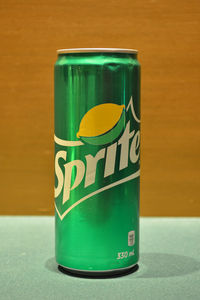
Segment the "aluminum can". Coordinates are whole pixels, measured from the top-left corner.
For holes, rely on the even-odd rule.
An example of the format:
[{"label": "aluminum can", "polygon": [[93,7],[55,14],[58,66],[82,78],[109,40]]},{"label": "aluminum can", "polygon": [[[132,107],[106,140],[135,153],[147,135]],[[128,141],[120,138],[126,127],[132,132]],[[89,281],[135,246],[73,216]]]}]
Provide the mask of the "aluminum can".
[{"label": "aluminum can", "polygon": [[55,64],[55,203],[55,243],[56,259],[60,270],[83,276],[106,276],[124,274],[136,268],[139,256],[139,200],[140,152],[140,65],[137,59],[137,51],[129,49],[103,48],[58,49],[58,58]]}]

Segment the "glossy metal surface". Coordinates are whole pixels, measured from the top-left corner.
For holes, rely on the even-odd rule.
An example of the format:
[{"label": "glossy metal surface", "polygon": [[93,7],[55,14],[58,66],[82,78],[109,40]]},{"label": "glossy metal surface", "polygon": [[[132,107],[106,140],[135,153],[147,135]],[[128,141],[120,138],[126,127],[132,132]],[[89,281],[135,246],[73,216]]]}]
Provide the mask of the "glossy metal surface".
[{"label": "glossy metal surface", "polygon": [[[71,54],[59,54],[55,67],[55,154],[56,164],[55,187],[56,193],[55,201],[56,259],[59,264],[69,268],[88,271],[105,271],[128,267],[137,263],[138,259],[139,244],[139,152],[140,106],[139,102],[140,94],[140,67],[135,54],[123,53],[75,53]],[[125,116],[123,129],[119,136],[105,145],[94,145],[77,137],[81,120],[88,111],[94,107],[106,103],[112,103],[125,106]],[[97,156],[100,150],[101,157],[96,163],[96,168],[90,169],[89,161]],[[135,230],[135,242],[130,242],[130,233]],[[91,126],[95,126],[95,120]]]},{"label": "glossy metal surface", "polygon": [[138,51],[134,49],[133,49],[115,48],[73,48],[69,49],[61,49],[57,50],[58,55],[59,54],[70,53],[82,53],[84,52],[89,53],[93,52],[104,53],[110,52],[111,53],[129,53],[134,54],[132,53],[137,53]]}]

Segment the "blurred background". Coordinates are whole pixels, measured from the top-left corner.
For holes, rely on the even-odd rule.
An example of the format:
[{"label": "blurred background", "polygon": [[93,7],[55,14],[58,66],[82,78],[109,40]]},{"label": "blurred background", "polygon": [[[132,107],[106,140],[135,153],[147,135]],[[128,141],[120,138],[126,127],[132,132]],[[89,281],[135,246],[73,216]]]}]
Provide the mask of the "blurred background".
[{"label": "blurred background", "polygon": [[53,194],[54,179],[53,142],[53,66],[56,60],[56,49],[80,47],[109,47],[132,48],[139,50],[139,60],[142,66],[142,84],[141,88],[142,126],[141,216],[200,216],[200,210],[200,105],[199,101],[200,81],[200,0],[122,0],[104,0],[100,1],[84,0],[75,1],[69,0],[1,0],[0,5],[0,97],[1,103],[0,126],[1,133],[0,146],[0,181],[1,199],[0,214],[9,215],[48,215],[54,213]]}]

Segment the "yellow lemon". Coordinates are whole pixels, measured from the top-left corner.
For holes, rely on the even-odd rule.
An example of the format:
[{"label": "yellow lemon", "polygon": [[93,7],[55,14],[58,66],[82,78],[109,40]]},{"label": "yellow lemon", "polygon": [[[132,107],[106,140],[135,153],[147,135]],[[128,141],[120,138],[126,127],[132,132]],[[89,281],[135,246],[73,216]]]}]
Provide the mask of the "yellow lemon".
[{"label": "yellow lemon", "polygon": [[[81,137],[85,141],[92,144],[102,144],[110,142],[121,132],[125,115],[124,111],[125,105],[119,105],[111,103],[107,103],[98,105],[89,110],[83,117],[81,121],[79,130],[76,137]],[[108,133],[116,127],[118,127],[112,133]]]}]

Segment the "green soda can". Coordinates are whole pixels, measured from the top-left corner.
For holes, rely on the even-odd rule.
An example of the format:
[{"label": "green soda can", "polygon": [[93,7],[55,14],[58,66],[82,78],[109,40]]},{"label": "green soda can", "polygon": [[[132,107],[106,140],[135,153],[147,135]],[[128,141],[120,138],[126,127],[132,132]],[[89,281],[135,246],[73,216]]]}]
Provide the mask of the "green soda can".
[{"label": "green soda can", "polygon": [[129,49],[98,48],[58,49],[58,59],[55,65],[55,200],[55,237],[56,259],[61,271],[81,276],[103,277],[124,274],[136,270],[139,256],[139,195],[140,171],[140,65],[137,59],[137,51]]}]

